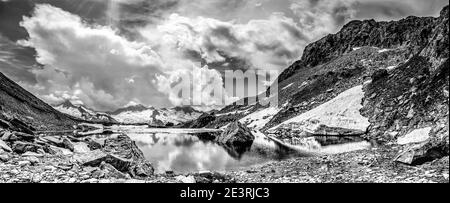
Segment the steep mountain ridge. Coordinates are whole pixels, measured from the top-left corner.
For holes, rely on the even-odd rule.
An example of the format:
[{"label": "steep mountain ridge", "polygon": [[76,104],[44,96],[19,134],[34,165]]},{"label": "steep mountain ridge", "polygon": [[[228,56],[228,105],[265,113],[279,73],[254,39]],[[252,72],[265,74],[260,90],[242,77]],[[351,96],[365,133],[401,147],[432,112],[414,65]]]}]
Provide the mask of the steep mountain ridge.
[{"label": "steep mountain ridge", "polygon": [[[439,35],[434,32],[437,28],[445,29],[445,18],[448,24],[448,12],[449,8],[447,5],[442,11],[440,17],[436,18],[430,17],[417,17],[411,16],[400,21],[380,22],[373,20],[366,20],[362,21],[358,20],[352,21],[345,25],[338,33],[329,35],[316,42],[312,43],[305,48],[302,58],[284,71],[279,77],[280,83],[292,76],[300,69],[309,68],[326,63],[346,53],[350,52],[353,48],[367,46],[377,47],[383,49],[392,49],[402,47],[408,47],[407,55],[416,54],[423,50],[426,45]],[[445,53],[445,43],[440,46]],[[444,33],[446,30],[440,30],[440,33]]]},{"label": "steep mountain ridge", "polygon": [[60,129],[70,129],[77,122],[76,119],[59,112],[21,87],[16,83],[11,80],[2,73],[0,73],[0,119],[6,120],[17,119],[25,123],[30,125],[39,130]]}]

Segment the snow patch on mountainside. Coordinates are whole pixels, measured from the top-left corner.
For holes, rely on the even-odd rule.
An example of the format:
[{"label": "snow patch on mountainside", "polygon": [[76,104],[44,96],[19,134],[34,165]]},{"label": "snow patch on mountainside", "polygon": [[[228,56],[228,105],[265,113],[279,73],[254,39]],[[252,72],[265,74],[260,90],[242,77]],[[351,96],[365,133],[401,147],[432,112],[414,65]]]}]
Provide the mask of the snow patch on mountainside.
[{"label": "snow patch on mountainside", "polygon": [[432,129],[433,128],[429,127],[427,128],[417,129],[406,135],[397,139],[397,144],[402,145],[404,145],[414,143],[421,143],[427,141],[429,138],[430,140],[430,135],[429,135]]},{"label": "snow patch on mountainside", "polygon": [[294,83],[292,83],[288,85],[281,89],[284,90],[292,86]]},{"label": "snow patch on mountainside", "polygon": [[68,107],[66,108],[62,106],[56,106],[58,107],[53,107],[60,112],[73,116],[78,118],[82,118],[82,113],[80,112],[78,108],[74,107]]},{"label": "snow patch on mountainside", "polygon": [[240,122],[246,124],[248,127],[253,128],[258,130],[263,128],[274,116],[280,112],[280,109],[275,107],[271,107],[260,110],[248,115],[240,120]]},{"label": "snow patch on mountainside", "polygon": [[293,118],[269,130],[275,130],[281,127],[291,124],[298,124],[306,131],[314,131],[319,127],[324,125],[330,127],[349,129],[355,130],[366,131],[370,124],[367,118],[363,117],[360,113],[362,107],[362,101],[364,97],[363,86],[357,86],[342,93],[335,98],[328,102],[310,111]]}]

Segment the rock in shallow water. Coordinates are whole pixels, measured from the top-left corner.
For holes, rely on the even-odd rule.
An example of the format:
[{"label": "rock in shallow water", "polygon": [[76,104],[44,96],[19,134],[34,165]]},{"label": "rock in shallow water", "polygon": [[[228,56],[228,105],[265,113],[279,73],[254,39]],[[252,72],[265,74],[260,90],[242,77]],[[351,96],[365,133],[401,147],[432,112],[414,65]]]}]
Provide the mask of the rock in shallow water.
[{"label": "rock in shallow water", "polygon": [[216,138],[216,140],[218,143],[235,150],[236,152],[241,153],[250,148],[255,138],[250,129],[243,125],[239,122],[235,122],[230,124],[224,131],[221,135]]}]

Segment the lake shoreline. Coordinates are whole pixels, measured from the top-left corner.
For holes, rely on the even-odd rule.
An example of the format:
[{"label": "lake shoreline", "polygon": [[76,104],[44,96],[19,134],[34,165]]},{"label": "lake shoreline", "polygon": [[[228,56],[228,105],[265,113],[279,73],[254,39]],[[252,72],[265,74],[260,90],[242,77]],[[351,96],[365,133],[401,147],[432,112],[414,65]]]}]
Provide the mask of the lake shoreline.
[{"label": "lake shoreline", "polygon": [[280,161],[272,161],[244,168],[237,169],[225,172],[213,172],[205,171],[197,173],[176,173],[168,170],[166,173],[154,174],[144,178],[130,176],[101,166],[97,167],[85,166],[74,160],[75,155],[27,153],[21,154],[9,153],[5,156],[0,157],[0,183],[195,183],[302,183],[319,183],[328,182],[332,183],[347,182],[377,183],[396,182],[422,182],[449,183],[449,160],[448,156],[417,167],[409,166],[393,162],[395,154],[392,149],[382,148],[375,148],[370,150],[363,150],[332,155],[325,155],[308,157],[292,158]]},{"label": "lake shoreline", "polygon": [[193,174],[156,174],[144,179],[138,179],[128,178],[124,179],[110,178],[95,178],[92,168],[79,166],[70,164],[70,158],[66,156],[47,156],[38,158],[39,163],[33,165],[24,163],[27,158],[16,154],[7,162],[0,164],[0,183],[187,183],[191,181],[196,183],[200,182],[213,183],[342,183],[387,183],[391,182],[410,183],[416,182],[433,183],[449,183],[449,156],[419,167],[413,167],[392,163],[388,153],[381,150],[374,151],[362,151],[316,157],[297,158],[281,161],[275,161],[248,168],[222,173],[205,172]]}]

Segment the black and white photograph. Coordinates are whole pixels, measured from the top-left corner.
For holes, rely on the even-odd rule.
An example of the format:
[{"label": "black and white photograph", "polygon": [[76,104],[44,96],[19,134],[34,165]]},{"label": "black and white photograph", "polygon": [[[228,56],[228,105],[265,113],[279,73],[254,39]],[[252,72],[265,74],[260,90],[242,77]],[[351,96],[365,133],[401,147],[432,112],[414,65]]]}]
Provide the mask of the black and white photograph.
[{"label": "black and white photograph", "polygon": [[274,197],[269,187],[249,188],[195,191],[196,185],[306,183],[449,183],[449,0],[0,0],[0,183],[27,183],[120,184],[124,183],[190,185],[186,190],[171,191],[183,198],[202,198],[208,200],[218,196],[240,198],[262,198]]}]

